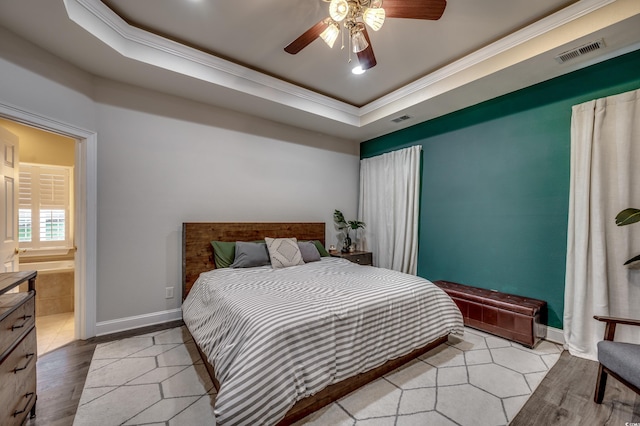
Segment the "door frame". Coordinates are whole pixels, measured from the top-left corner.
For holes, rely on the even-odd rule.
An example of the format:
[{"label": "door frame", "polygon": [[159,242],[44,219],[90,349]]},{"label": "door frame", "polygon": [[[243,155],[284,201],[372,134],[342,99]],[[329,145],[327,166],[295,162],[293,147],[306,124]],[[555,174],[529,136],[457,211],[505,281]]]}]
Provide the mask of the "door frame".
[{"label": "door frame", "polygon": [[75,150],[74,189],[75,199],[74,230],[76,250],[75,257],[74,302],[75,338],[84,340],[96,336],[97,256],[97,133],[48,117],[0,102],[0,115],[4,118],[76,139]]}]

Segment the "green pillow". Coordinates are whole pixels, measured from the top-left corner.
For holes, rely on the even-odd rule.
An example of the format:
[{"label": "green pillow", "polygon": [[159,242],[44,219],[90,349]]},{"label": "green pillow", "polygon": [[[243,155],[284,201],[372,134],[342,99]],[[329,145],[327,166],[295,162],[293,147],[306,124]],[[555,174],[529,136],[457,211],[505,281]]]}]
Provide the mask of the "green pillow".
[{"label": "green pillow", "polygon": [[234,262],[235,256],[235,242],[210,241],[213,248],[215,265],[217,269],[223,268],[227,268]]},{"label": "green pillow", "polygon": [[325,248],[322,243],[318,240],[315,240],[311,242],[313,242],[318,250],[319,253],[321,257],[330,257],[330,255]]}]

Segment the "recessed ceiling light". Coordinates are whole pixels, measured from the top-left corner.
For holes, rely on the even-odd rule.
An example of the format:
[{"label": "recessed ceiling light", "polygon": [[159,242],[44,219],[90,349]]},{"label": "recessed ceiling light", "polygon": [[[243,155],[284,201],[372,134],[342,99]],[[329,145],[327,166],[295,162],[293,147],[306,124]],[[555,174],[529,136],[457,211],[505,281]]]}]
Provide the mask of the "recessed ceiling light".
[{"label": "recessed ceiling light", "polygon": [[362,69],[362,67],[361,66],[357,66],[353,68],[352,71],[353,74],[358,75],[365,73],[366,70]]}]

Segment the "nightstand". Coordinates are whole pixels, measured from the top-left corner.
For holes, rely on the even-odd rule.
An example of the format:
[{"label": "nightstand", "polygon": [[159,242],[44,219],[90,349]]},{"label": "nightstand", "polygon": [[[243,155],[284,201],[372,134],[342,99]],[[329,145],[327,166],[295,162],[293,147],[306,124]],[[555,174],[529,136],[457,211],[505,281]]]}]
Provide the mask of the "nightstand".
[{"label": "nightstand", "polygon": [[362,265],[367,265],[372,266],[372,252],[359,251],[349,252],[344,253],[339,251],[331,251],[330,254],[333,257],[338,257],[343,258],[355,263]]}]

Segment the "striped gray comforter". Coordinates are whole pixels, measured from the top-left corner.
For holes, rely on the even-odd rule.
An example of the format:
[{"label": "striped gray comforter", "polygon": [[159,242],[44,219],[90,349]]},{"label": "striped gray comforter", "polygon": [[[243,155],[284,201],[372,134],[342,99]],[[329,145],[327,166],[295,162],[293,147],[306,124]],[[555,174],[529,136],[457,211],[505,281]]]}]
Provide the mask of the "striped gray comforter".
[{"label": "striped gray comforter", "polygon": [[448,333],[463,334],[463,321],[459,310],[444,292],[425,279],[385,269],[357,265],[340,258],[323,258],[320,262],[274,270],[270,266],[244,269],[220,269],[201,274],[183,305],[183,320],[214,368],[220,386],[214,409],[217,425],[269,425],[277,423],[298,400],[316,393],[331,384],[376,367],[391,359],[404,355]]}]

